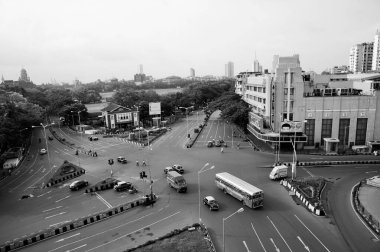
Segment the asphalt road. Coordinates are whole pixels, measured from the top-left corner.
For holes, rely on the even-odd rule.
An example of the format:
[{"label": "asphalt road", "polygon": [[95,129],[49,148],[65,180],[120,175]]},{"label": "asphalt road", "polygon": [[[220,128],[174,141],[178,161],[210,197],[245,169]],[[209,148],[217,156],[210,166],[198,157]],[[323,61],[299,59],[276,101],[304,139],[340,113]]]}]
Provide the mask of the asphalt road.
[{"label": "asphalt road", "polygon": [[[0,221],[5,224],[0,227],[0,240],[3,241],[62,222],[68,221],[95,211],[100,211],[148,193],[150,190],[148,181],[139,179],[139,171],[144,170],[152,175],[154,193],[158,195],[159,201],[152,207],[141,207],[103,222],[65,234],[32,246],[27,251],[117,251],[140,244],[155,237],[159,237],[173,229],[198,222],[198,171],[203,167],[212,169],[201,173],[200,179],[201,198],[212,194],[220,203],[221,209],[217,212],[211,212],[201,204],[201,219],[209,229],[218,252],[222,250],[222,220],[242,206],[240,202],[217,189],[214,183],[215,173],[227,171],[264,190],[265,194],[264,207],[259,209],[250,209],[244,206],[244,212],[235,215],[225,222],[225,237],[226,251],[281,251],[380,251],[377,247],[365,246],[366,250],[356,249],[363,247],[359,238],[352,237],[353,231],[363,229],[361,233],[371,241],[369,233],[350,208],[346,207],[350,193],[345,186],[336,186],[329,197],[333,201],[330,205],[336,214],[333,219],[314,216],[303,207],[296,204],[278,182],[269,181],[268,175],[275,158],[273,154],[254,151],[252,147],[241,138],[232,136],[233,128],[213,115],[194,146],[190,149],[183,147],[187,140],[187,132],[193,130],[203,120],[204,114],[195,114],[173,125],[171,130],[154,142],[151,147],[143,148],[119,138],[101,138],[91,142],[84,136],[65,128],[55,128],[56,132],[74,146],[78,146],[98,152],[97,158],[82,154],[75,156],[73,150],[55,140],[49,142],[50,166],[47,155],[42,156],[38,155],[38,150],[43,143],[38,143],[38,137],[42,136],[42,129],[37,129],[33,132],[32,145],[29,155],[17,172],[0,184],[0,199],[7,207],[0,210]],[[117,193],[112,190],[99,192],[97,196],[88,196],[81,191],[69,192],[67,183],[57,187],[38,189],[32,188],[41,182],[51,168],[56,169],[65,159],[86,168],[86,175],[81,176],[92,184],[111,175],[119,179],[133,182],[139,190],[139,194]],[[298,176],[320,175],[334,180],[336,176],[340,177],[339,183],[349,176],[348,188],[363,171],[352,167],[298,168]],[[182,164],[185,170],[184,176],[188,183],[188,193],[181,195],[167,185],[162,169],[177,163]],[[206,148],[207,140],[223,138],[229,146],[221,153],[219,148]],[[123,155],[130,161],[126,164],[116,163],[111,167],[106,160]],[[334,159],[348,159],[345,157],[298,156],[300,160]],[[20,196],[26,193],[33,193],[35,197],[19,201]],[[148,162],[146,167],[136,166],[136,160]],[[281,155],[282,161],[291,160],[291,156]],[[240,144],[240,149],[232,148],[232,142]],[[362,157],[350,156],[353,160]],[[347,217],[341,217],[346,211]]]}]

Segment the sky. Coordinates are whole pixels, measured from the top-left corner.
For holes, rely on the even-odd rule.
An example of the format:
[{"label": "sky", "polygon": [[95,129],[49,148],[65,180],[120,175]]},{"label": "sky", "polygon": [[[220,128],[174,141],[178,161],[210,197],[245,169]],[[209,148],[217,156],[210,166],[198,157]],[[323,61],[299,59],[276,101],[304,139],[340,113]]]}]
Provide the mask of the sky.
[{"label": "sky", "polygon": [[35,84],[49,83],[53,81],[71,83],[76,79],[84,83],[114,78],[132,80],[134,74],[139,72],[139,64],[143,65],[144,73],[157,79],[173,75],[184,77],[190,76],[190,68],[194,68],[196,76],[212,75],[224,76],[224,65],[229,61],[234,62],[235,74],[241,71],[251,70],[255,57],[265,69],[271,69],[273,55],[288,56],[299,53],[302,70],[319,72],[337,65],[348,65],[349,49],[354,44],[373,41],[376,30],[380,28],[380,0],[180,0],[9,0],[0,0],[0,74],[7,80],[17,80],[23,67]]}]

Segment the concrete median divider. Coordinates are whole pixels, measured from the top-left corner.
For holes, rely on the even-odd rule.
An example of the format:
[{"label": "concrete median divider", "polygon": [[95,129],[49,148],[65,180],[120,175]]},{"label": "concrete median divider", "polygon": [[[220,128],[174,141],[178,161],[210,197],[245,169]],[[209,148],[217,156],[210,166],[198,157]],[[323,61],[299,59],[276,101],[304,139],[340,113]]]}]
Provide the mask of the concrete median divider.
[{"label": "concrete median divider", "polygon": [[20,238],[17,238],[12,241],[8,241],[0,245],[0,252],[6,252],[11,251],[32,245],[41,241],[72,231],[103,220],[119,214],[124,212],[129,209],[142,205],[146,202],[146,198],[142,197],[132,201],[121,204],[110,209],[79,218],[63,224],[55,226],[24,236]]}]

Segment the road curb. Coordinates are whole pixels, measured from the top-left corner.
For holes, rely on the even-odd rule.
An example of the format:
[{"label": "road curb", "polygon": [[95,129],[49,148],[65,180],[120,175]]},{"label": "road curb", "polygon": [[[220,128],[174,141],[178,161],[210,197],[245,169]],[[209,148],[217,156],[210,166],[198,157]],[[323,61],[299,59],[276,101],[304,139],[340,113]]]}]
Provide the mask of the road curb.
[{"label": "road curb", "polygon": [[68,175],[62,177],[58,179],[51,182],[47,183],[45,187],[50,187],[59,183],[69,180],[73,179],[73,178],[81,176],[83,174],[85,174],[85,170],[83,169],[81,169],[81,170]]},{"label": "road curb", "polygon": [[15,250],[26,247],[47,239],[84,227],[122,213],[132,208],[145,204],[147,198],[143,197],[117,206],[106,210],[82,217],[78,218],[67,223],[64,223],[55,227],[51,227],[28,235],[25,235],[20,238],[16,238],[12,241],[8,241],[0,245],[0,252],[6,252]]}]

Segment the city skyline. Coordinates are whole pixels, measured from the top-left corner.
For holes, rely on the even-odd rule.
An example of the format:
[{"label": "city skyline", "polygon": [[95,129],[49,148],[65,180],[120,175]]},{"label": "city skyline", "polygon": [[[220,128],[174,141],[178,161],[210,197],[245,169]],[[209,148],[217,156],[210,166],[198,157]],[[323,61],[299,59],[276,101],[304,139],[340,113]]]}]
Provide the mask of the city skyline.
[{"label": "city skyline", "polygon": [[[235,74],[241,71],[250,70],[255,59],[259,61],[263,69],[270,69],[273,55],[288,55],[299,54],[305,71],[311,70],[319,72],[337,65],[347,65],[349,51],[352,45],[373,40],[376,30],[380,28],[377,12],[380,7],[380,2],[374,0],[356,1],[325,1],[311,2],[306,5],[300,0],[285,2],[275,0],[262,2],[243,0],[235,2],[225,1],[141,1],[137,2],[115,1],[43,1],[5,0],[0,2],[0,7],[3,11],[0,17],[1,50],[0,65],[0,74],[6,79],[18,80],[20,69],[26,68],[32,81],[38,84],[48,83],[52,80],[70,83],[77,78],[83,83],[114,78],[131,80],[136,72],[136,66],[143,64],[145,73],[158,79],[173,75],[184,77],[189,76],[189,67],[196,69],[198,76],[210,75],[224,76],[224,63],[230,61],[234,63]],[[293,15],[294,8],[298,10],[297,15]],[[365,14],[366,18],[360,18],[361,14]]]}]

